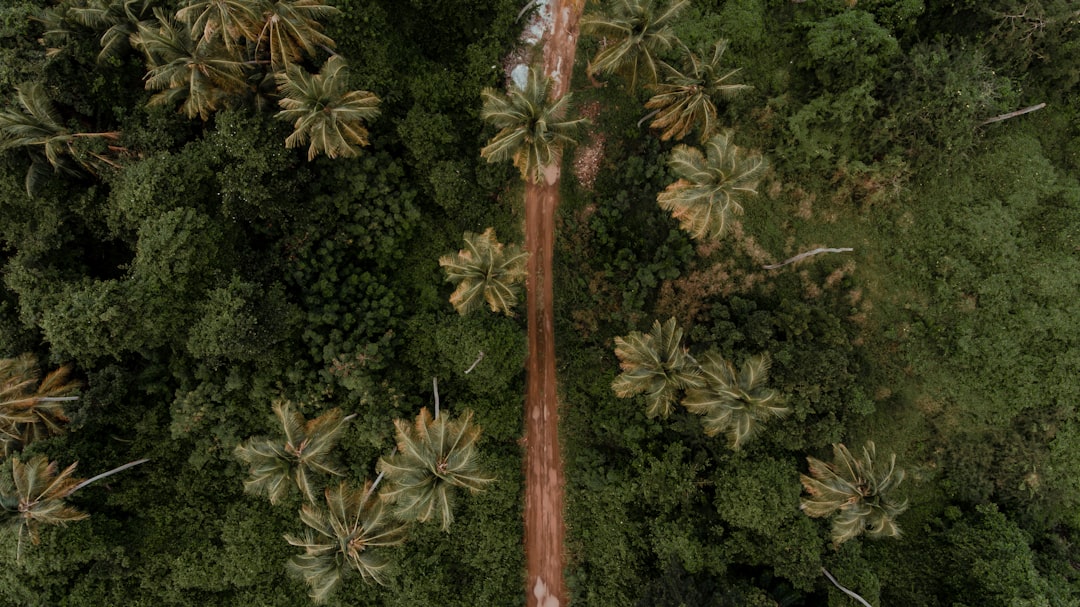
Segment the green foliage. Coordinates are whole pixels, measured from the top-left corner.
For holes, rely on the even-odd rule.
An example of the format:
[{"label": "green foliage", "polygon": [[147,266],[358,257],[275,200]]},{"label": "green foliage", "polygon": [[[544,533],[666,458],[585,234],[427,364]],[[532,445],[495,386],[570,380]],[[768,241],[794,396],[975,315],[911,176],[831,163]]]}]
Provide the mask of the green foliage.
[{"label": "green foliage", "polygon": [[893,62],[900,54],[899,44],[889,31],[877,23],[873,14],[858,9],[844,11],[836,15],[812,24],[807,32],[807,62],[814,70],[819,82],[829,91],[842,91],[864,82],[879,82],[884,80]]}]

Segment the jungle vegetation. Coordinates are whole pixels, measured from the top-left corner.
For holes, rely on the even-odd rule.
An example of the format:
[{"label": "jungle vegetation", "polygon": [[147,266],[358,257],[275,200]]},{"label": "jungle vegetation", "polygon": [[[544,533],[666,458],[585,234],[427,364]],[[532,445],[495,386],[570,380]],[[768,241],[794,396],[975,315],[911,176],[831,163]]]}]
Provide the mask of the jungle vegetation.
[{"label": "jungle vegetation", "polygon": [[[0,605],[94,606],[521,605],[525,603],[521,515],[525,324],[515,309],[524,261],[522,183],[560,154],[564,166],[554,284],[566,485],[570,604],[585,606],[855,605],[821,570],[875,605],[1077,605],[1080,599],[1080,197],[1080,9],[1065,0],[602,0],[587,3],[571,99],[552,105],[536,68],[518,90],[502,65],[520,44],[522,2],[501,0],[9,0],[0,6],[0,496]],[[78,490],[73,470],[108,470],[145,458],[150,461]],[[817,246],[854,249],[764,269]],[[1000,121],[990,119],[1041,103],[1042,109]]]}]

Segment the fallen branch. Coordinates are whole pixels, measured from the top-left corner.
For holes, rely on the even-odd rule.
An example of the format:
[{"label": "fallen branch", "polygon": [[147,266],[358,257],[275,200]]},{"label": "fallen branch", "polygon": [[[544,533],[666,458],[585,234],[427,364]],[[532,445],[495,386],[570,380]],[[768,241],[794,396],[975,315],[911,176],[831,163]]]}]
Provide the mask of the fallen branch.
[{"label": "fallen branch", "polygon": [[440,410],[440,402],[438,390],[437,377],[433,377],[434,403],[434,419],[437,420],[439,416]]},{"label": "fallen branch", "polygon": [[822,566],[822,571],[827,578],[839,589],[846,594],[859,602],[866,607],[874,607],[859,595],[852,591],[840,585],[836,579]]},{"label": "fallen branch", "polygon": [[642,119],[638,121],[637,126],[639,129],[643,123],[656,115],[660,112],[660,109],[656,109],[651,112],[643,117]]},{"label": "fallen branch", "polygon": [[480,351],[477,358],[468,369],[464,371],[464,374],[468,374],[475,369],[475,368],[483,359],[485,355],[483,351]]},{"label": "fallen branch", "polygon": [[148,461],[150,459],[140,459],[123,465],[116,468],[83,481],[75,486],[64,495],[65,497],[94,482]]},{"label": "fallen branch", "polygon": [[853,248],[828,248],[822,247],[796,255],[781,263],[761,266],[766,270],[776,269],[801,260],[808,257],[823,253],[834,253],[849,252],[853,251]]},{"label": "fallen branch", "polygon": [[537,0],[531,0],[528,4],[523,7],[516,17],[515,22],[519,21],[525,13],[537,3]]},{"label": "fallen branch", "polygon": [[1004,114],[999,115],[983,121],[976,126],[983,126],[988,124],[1006,120],[1025,114],[1039,110],[1045,107],[1046,103],[1045,102],[1018,110]]}]

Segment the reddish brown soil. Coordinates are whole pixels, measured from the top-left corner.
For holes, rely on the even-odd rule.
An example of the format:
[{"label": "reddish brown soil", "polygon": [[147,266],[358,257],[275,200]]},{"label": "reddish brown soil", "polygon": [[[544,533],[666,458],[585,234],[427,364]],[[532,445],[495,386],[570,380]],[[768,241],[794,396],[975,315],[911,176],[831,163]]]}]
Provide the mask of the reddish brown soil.
[{"label": "reddish brown soil", "polygon": [[[563,574],[564,556],[563,491],[564,481],[558,434],[558,405],[556,391],[552,275],[555,212],[559,201],[559,166],[549,168],[542,183],[526,185],[526,249],[530,252],[526,282],[529,355],[527,360],[526,445],[525,541],[527,572],[527,605],[537,607],[558,607],[568,603]],[[556,0],[551,7],[554,23],[544,39],[544,72],[553,78],[552,96],[555,100],[568,92],[574,62],[579,22],[585,0]]]}]

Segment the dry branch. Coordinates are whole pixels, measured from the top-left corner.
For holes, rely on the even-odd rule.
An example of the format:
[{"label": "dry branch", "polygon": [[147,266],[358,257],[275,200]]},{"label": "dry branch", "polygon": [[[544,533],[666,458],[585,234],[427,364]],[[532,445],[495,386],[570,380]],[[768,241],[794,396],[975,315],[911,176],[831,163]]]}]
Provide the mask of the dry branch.
[{"label": "dry branch", "polygon": [[1009,119],[1025,114],[1036,111],[1045,107],[1046,103],[1045,102],[1018,110],[1004,114],[999,115],[983,121],[977,125],[980,126]]},{"label": "dry branch", "polygon": [[849,252],[853,251],[853,248],[828,248],[822,247],[799,254],[792,257],[781,263],[777,264],[764,265],[763,268],[768,270],[775,269],[782,267],[801,260],[808,257],[823,253],[832,253]]}]

